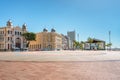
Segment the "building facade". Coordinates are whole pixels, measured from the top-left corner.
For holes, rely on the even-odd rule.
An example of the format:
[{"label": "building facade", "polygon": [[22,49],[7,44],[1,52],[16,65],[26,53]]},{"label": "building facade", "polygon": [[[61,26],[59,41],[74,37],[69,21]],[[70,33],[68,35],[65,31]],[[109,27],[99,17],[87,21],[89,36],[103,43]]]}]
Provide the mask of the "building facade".
[{"label": "building facade", "polygon": [[73,48],[73,43],[76,39],[76,38],[75,34],[76,35],[75,31],[68,31],[67,33],[69,45],[68,44],[69,48],[69,49],[73,49],[74,47]]},{"label": "building facade", "polygon": [[62,37],[62,49],[64,50],[68,50],[69,48],[69,41],[68,37],[62,34],[61,33]]},{"label": "building facade", "polygon": [[29,50],[61,50],[62,48],[62,36],[60,34],[56,33],[57,32],[53,29],[51,29],[51,33],[50,31],[49,33],[47,29],[43,29],[43,32],[37,33],[36,36],[36,40],[34,41],[30,41]]},{"label": "building facade", "polygon": [[105,41],[100,40],[96,39],[95,40],[94,38],[92,43],[86,42],[85,41],[84,48],[86,50],[105,50]]},{"label": "building facade", "polygon": [[1,27],[0,30],[0,50],[3,50],[1,51],[5,50],[12,51],[10,50],[21,49],[25,49],[26,47],[26,41],[23,37],[22,35],[25,31],[26,33],[26,24],[23,24],[22,28],[21,28],[18,26],[13,26],[12,22],[11,21],[10,19],[8,22],[7,20],[7,23],[5,27]]}]

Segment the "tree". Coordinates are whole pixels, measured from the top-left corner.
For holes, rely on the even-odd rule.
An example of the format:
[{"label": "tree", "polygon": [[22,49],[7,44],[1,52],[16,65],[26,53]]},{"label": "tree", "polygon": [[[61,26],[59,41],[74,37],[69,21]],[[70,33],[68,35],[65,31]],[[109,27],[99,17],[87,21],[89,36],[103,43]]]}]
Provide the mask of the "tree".
[{"label": "tree", "polygon": [[79,46],[79,42],[74,40],[73,43],[74,49],[78,48]]},{"label": "tree", "polygon": [[76,42],[74,39],[73,44],[74,49],[75,49],[77,45],[77,40]]},{"label": "tree", "polygon": [[74,41],[73,43],[74,49],[82,49],[83,51],[83,46],[84,42],[83,41],[79,42],[78,41]]},{"label": "tree", "polygon": [[112,43],[107,43],[106,45],[108,49],[108,46],[110,50],[111,49]]},{"label": "tree", "polygon": [[84,43],[86,43],[82,41],[79,43],[80,49],[82,49],[83,51],[84,47]]},{"label": "tree", "polygon": [[26,32],[28,33],[23,33],[22,36],[24,36],[27,41],[27,43],[26,47],[28,47],[30,42],[30,41],[35,40],[36,36],[36,34],[32,32]]},{"label": "tree", "polygon": [[93,39],[89,37],[87,40],[89,43],[93,43]]}]

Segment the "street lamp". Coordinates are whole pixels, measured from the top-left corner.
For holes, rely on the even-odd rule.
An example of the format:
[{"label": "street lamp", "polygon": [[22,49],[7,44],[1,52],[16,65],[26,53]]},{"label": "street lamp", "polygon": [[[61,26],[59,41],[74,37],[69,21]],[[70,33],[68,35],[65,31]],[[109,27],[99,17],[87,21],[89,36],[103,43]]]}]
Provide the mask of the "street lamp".
[{"label": "street lamp", "polygon": [[111,49],[111,31],[109,31],[109,39],[110,51]]}]

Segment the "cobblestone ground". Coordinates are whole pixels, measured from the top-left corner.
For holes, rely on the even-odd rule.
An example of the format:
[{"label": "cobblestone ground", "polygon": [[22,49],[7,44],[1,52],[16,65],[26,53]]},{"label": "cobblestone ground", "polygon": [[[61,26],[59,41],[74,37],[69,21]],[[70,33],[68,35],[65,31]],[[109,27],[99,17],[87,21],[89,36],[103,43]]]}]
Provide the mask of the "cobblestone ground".
[{"label": "cobblestone ground", "polygon": [[39,61],[37,62],[42,61],[111,61],[111,60],[113,61],[118,60],[116,61],[120,60],[120,51],[32,51],[34,52],[30,51],[32,52],[0,52],[0,61]]},{"label": "cobblestone ground", "polygon": [[4,61],[0,61],[0,80],[120,80],[120,61],[102,61],[95,62],[97,61],[91,62],[93,61],[89,62],[80,61],[72,62],[71,61],[67,62],[63,61],[59,62],[60,61],[56,62],[14,62]]}]

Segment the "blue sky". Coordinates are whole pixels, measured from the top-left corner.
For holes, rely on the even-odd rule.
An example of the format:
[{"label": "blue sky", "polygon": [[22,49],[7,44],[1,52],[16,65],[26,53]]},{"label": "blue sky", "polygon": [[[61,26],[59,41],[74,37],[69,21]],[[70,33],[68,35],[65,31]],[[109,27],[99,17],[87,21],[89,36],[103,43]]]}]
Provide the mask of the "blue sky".
[{"label": "blue sky", "polygon": [[11,19],[13,23],[13,25],[17,25],[22,26],[23,23],[26,23],[28,27],[27,27],[29,31],[34,32],[40,32],[44,29],[42,28],[46,28],[50,31],[51,28],[55,28],[58,33],[68,34],[67,33],[67,31],[70,31],[75,30],[77,35],[78,33],[79,35],[79,40],[85,41],[89,37],[105,40],[107,43],[109,39],[108,33],[109,29],[111,31],[111,35],[113,46],[114,47],[120,47],[120,35],[119,37],[120,31],[120,0],[0,0],[0,26],[5,26],[7,20]]}]

